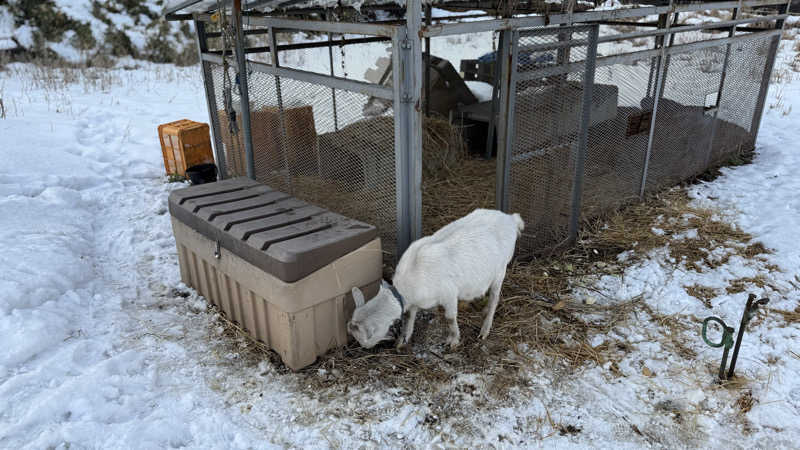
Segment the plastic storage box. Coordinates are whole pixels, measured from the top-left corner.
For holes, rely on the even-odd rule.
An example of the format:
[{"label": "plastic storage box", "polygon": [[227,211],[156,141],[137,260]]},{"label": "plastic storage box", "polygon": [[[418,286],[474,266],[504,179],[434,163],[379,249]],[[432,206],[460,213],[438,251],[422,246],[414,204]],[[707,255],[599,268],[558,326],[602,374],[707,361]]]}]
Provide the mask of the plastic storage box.
[{"label": "plastic storage box", "polygon": [[187,168],[192,166],[214,162],[209,132],[209,126],[204,123],[195,122],[186,119],[160,125],[158,129],[165,169],[168,175],[179,175],[184,176]]},{"label": "plastic storage box", "polygon": [[317,357],[332,348],[347,343],[346,324],[355,308],[349,292],[353,286],[360,286],[370,296],[377,294],[382,272],[381,244],[376,227],[324,210],[245,178],[237,178],[172,191],[168,200],[178,251],[181,275],[183,282],[194,288],[254,338],[276,351],[289,368],[297,370],[314,362]]}]

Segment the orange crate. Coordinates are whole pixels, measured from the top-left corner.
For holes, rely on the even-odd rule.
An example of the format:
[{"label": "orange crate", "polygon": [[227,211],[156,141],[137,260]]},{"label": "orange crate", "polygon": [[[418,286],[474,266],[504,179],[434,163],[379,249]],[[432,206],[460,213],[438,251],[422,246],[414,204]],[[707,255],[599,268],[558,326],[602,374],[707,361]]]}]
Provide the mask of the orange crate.
[{"label": "orange crate", "polygon": [[175,174],[184,176],[187,168],[199,164],[214,162],[208,124],[184,119],[160,125],[158,129],[165,169],[168,175]]}]

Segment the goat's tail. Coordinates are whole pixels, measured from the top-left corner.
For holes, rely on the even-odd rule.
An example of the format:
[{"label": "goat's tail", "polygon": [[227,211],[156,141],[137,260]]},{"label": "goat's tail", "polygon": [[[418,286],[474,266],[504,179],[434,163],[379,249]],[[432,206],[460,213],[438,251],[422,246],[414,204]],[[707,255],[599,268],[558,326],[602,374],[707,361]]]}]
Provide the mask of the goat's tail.
[{"label": "goat's tail", "polygon": [[525,224],[519,213],[514,213],[512,216],[517,226],[518,233],[521,234],[524,229],[525,225]]}]

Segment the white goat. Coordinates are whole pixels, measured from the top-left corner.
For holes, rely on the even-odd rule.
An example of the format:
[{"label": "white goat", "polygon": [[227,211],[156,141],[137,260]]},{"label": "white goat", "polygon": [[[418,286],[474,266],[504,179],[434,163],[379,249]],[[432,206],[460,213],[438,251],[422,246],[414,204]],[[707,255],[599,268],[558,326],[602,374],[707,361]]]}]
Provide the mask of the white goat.
[{"label": "white goat", "polygon": [[480,336],[484,340],[489,334],[507,267],[513,255],[517,238],[525,226],[519,214],[510,215],[496,210],[478,209],[467,215],[445,226],[432,235],[413,242],[400,259],[393,278],[393,287],[383,281],[376,297],[365,303],[363,293],[357,288],[351,289],[356,307],[347,329],[363,347],[370,348],[380,342],[392,338],[388,334],[393,323],[402,317],[404,310],[408,313],[403,335],[397,338],[397,347],[407,344],[413,332],[416,315],[419,309],[428,309],[442,305],[449,324],[448,343],[452,349],[459,344],[460,334],[457,322],[457,307],[459,299],[467,301],[482,297],[489,290],[490,296]]}]

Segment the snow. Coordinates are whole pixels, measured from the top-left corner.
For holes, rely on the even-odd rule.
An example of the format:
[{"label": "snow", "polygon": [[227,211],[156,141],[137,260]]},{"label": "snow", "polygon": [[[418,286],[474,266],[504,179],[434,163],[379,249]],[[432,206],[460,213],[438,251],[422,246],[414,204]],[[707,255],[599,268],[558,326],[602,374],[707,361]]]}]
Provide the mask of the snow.
[{"label": "snow", "polygon": [[467,80],[469,81],[465,81],[466,85],[477,99],[482,102],[491,100],[492,97],[493,87],[491,84],[485,82],[477,81],[471,81]]},{"label": "snow", "polygon": [[[698,341],[690,347],[698,356],[689,362],[659,341],[653,326],[617,326],[608,335],[589,336],[590,346],[624,340],[634,351],[618,362],[566,371],[556,367],[521,374],[527,384],[506,401],[491,401],[482,374],[466,373],[449,382],[443,391],[478,406],[449,418],[430,417],[431,405],[415,402],[407,392],[359,386],[315,396],[304,390],[301,377],[281,373],[267,361],[249,361],[236,342],[223,334],[203,298],[181,284],[166,203],[168,192],[182,185],[166,183],[156,135],[156,125],[181,118],[208,121],[199,70],[147,64],[132,70],[88,71],[73,83],[50,80],[30,65],[13,64],[0,74],[0,88],[8,117],[1,120],[0,217],[0,325],[0,448],[143,448],[428,447],[589,446],[609,448],[674,447],[794,447],[800,436],[800,360],[796,348],[800,327],[780,321],[773,312],[750,327],[737,365],[756,401],[745,417],[750,431],[744,433],[733,404],[741,391],[716,388],[710,375],[721,354]],[[747,290],[770,297],[770,307],[791,312],[799,305],[800,217],[796,112],[800,110],[800,81],[788,77],[770,93],[753,164],[723,169],[719,179],[689,188],[695,205],[715,207],[731,221],[775,251],[760,262],[733,256],[718,267],[698,272],[669,262],[667,249],[655,249],[646,260],[629,266],[621,276],[601,276],[580,296],[586,305],[611,304],[639,298],[655,312],[698,321],[712,313],[737,326],[746,293],[727,294],[725,288],[731,280],[762,274],[768,283],[762,288],[751,285]],[[434,51],[454,63],[491,51],[491,39],[434,38]],[[386,49],[380,42],[366,52],[347,52],[347,71],[359,78]],[[287,65],[323,71],[326,54],[287,55]],[[692,283],[717,289],[710,309],[684,291]],[[778,64],[795,57],[790,43],[783,44]],[[559,424],[575,425],[578,434],[559,432]],[[692,231],[672,239],[693,239]],[[520,348],[533,358],[539,358],[532,349]]]}]

